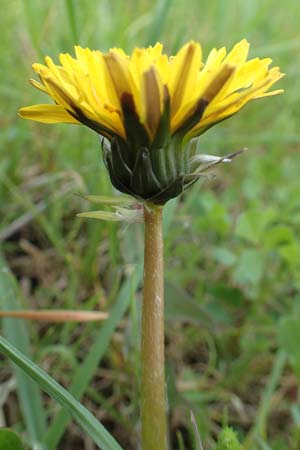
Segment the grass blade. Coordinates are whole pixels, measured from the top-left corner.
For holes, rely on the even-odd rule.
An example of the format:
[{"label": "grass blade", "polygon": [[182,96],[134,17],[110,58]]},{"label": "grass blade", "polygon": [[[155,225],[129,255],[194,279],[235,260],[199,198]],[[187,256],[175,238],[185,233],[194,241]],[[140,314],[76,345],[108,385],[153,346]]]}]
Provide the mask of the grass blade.
[{"label": "grass blade", "polygon": [[[46,420],[42,402],[42,397],[39,387],[26,375],[19,369],[15,367],[14,372],[16,378],[18,395],[23,418],[33,447],[39,449],[43,449],[42,442],[45,434],[46,426]],[[0,291],[1,307],[10,310],[16,310],[22,307],[20,299],[20,295],[15,278],[5,263],[4,259],[0,256]],[[30,346],[28,333],[24,322],[20,320],[8,319],[3,319],[3,326],[4,334],[8,340],[27,356],[30,356]]]},{"label": "grass blade", "polygon": [[76,14],[74,3],[74,0],[65,0],[65,3],[68,17],[71,31],[74,44],[78,45],[79,43],[78,29],[77,25]]},{"label": "grass blade", "polygon": [[259,442],[261,446],[265,447],[267,445],[264,441],[267,436],[267,418],[271,408],[272,404],[272,398],[274,394],[276,387],[284,369],[286,363],[287,357],[286,353],[280,349],[275,357],[272,370],[267,384],[263,393],[259,409],[257,414],[257,418],[255,426],[251,429],[243,444],[245,450],[250,450],[254,444],[255,440]]},{"label": "grass blade", "polygon": [[94,441],[102,450],[123,450],[115,440],[97,419],[82,405],[67,391],[45,372],[5,340],[4,338],[0,337],[0,348],[4,354],[22,369],[46,391],[50,396],[56,400],[73,415],[74,418],[81,427]]},{"label": "grass blade", "polygon": [[150,25],[147,39],[145,45],[153,45],[161,38],[166,22],[167,18],[172,2],[171,0],[158,0],[156,4],[152,21]]},{"label": "grass blade", "polygon": [[202,442],[201,439],[197,424],[196,419],[192,411],[190,413],[190,418],[192,425],[194,433],[194,438],[196,446],[196,450],[203,450]]},{"label": "grass blade", "polygon": [[257,421],[256,428],[258,435],[264,439],[266,439],[267,435],[267,418],[271,408],[273,394],[279,381],[283,371],[286,363],[287,357],[286,353],[282,351],[279,351],[276,356],[274,360],[273,368],[263,394],[259,410],[257,414]]},{"label": "grass blade", "polygon": [[82,198],[92,203],[113,206],[123,206],[128,207],[132,206],[136,203],[134,199],[131,197],[123,195],[108,196],[100,195],[83,195]]},{"label": "grass blade", "polygon": [[29,0],[23,0],[23,14],[27,27],[28,32],[31,40],[32,45],[39,55],[41,55],[41,51],[39,47],[38,24],[38,15],[36,10],[35,12],[35,5]]}]

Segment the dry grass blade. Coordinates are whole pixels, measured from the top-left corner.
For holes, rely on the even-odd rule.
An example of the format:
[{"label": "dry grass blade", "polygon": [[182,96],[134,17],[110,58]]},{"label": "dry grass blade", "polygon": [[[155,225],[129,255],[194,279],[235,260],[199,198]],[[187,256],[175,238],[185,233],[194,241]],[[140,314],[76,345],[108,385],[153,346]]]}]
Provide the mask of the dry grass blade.
[{"label": "dry grass blade", "polygon": [[19,318],[38,321],[53,322],[69,322],[73,321],[77,322],[82,322],[99,321],[104,320],[108,318],[108,313],[103,312],[91,311],[53,310],[45,310],[41,311],[33,310],[21,311],[23,310],[11,311],[8,310],[4,311],[0,311],[0,317],[13,318]]}]

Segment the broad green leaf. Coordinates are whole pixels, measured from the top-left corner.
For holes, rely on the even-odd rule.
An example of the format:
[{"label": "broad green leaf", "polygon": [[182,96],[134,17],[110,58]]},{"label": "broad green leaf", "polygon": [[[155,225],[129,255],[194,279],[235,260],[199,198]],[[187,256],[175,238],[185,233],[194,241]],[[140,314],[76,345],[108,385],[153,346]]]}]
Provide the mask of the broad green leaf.
[{"label": "broad green leaf", "polygon": [[235,230],[235,234],[240,237],[246,239],[255,244],[260,242],[265,231],[267,226],[276,218],[276,212],[271,208],[263,211],[259,210],[250,210],[241,214],[238,218]]},{"label": "broad green leaf", "polygon": [[29,359],[10,344],[5,339],[0,336],[0,348],[5,355],[9,358],[19,367],[23,370],[45,390],[50,396],[56,400],[71,413],[75,420],[94,442],[98,445],[101,450],[123,450],[120,446],[110,434],[96,418],[80,403],[65,389],[52,378]]},{"label": "broad green leaf", "polygon": [[299,273],[300,261],[300,246],[299,242],[295,241],[289,244],[283,245],[277,250],[283,259],[289,266],[290,269],[296,271],[297,275]]},{"label": "broad green leaf", "polygon": [[195,299],[189,295],[182,289],[174,284],[166,283],[165,290],[165,312],[167,320],[182,321],[187,321],[195,323],[200,323],[203,327],[207,328],[207,320],[210,320],[207,313]]},{"label": "broad green leaf", "polygon": [[267,248],[271,249],[271,250],[275,248],[283,245],[287,245],[291,244],[295,242],[296,238],[293,232],[292,227],[290,227],[286,225],[275,225],[277,226],[272,226],[265,235],[264,242],[264,246]]},{"label": "broad green leaf", "polygon": [[227,249],[223,247],[216,247],[218,248],[214,249],[213,255],[215,260],[219,263],[225,266],[232,266],[235,262],[237,258],[236,255]]},{"label": "broad green leaf", "polygon": [[254,284],[258,283],[262,277],[265,269],[265,255],[261,252],[257,250],[251,249],[246,249],[240,255],[236,262],[236,266],[233,272],[233,277],[234,281],[240,284],[245,284],[249,283]]},{"label": "broad green leaf", "polygon": [[6,428],[2,429],[0,429],[0,450],[25,450],[25,448],[22,443],[18,436],[11,430]]}]

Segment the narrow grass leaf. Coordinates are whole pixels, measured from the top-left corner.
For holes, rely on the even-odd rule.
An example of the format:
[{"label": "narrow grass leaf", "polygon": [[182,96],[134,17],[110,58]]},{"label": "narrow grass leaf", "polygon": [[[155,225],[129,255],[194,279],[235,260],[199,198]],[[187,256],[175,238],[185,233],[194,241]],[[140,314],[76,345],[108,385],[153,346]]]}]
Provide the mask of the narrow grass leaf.
[{"label": "narrow grass leaf", "polygon": [[65,0],[65,3],[69,22],[73,40],[76,45],[79,44],[79,40],[77,23],[76,16],[76,9],[74,4],[74,0]]},{"label": "narrow grass leaf", "polygon": [[85,212],[77,214],[77,217],[85,218],[89,218],[108,221],[122,221],[130,223],[142,222],[143,218],[142,209],[131,209],[125,208],[118,206],[114,206],[116,212],[114,213],[106,211],[97,211]]},{"label": "narrow grass leaf", "polygon": [[186,450],[186,446],[185,448],[183,437],[181,432],[179,431],[177,431],[176,435],[178,443],[179,450]]},{"label": "narrow grass leaf", "polygon": [[148,36],[146,40],[145,45],[153,45],[159,40],[160,40],[164,29],[170,8],[172,4],[172,0],[157,0],[152,21],[149,28]]},{"label": "narrow grass leaf", "polygon": [[261,450],[273,450],[273,448],[268,445],[264,440],[258,437],[256,438],[258,439],[256,439],[259,445]]},{"label": "narrow grass leaf", "polygon": [[194,415],[192,411],[190,413],[190,419],[192,424],[196,446],[196,450],[203,450],[202,442],[201,440],[200,433],[198,429],[197,423]]},{"label": "narrow grass leaf", "polygon": [[263,394],[262,399],[259,410],[257,416],[257,420],[256,425],[257,435],[264,439],[267,437],[267,418],[272,406],[272,400],[274,392],[282,374],[287,358],[287,354],[283,351],[279,351],[275,357],[273,367],[267,384]]},{"label": "narrow grass leaf", "polygon": [[78,213],[76,217],[95,219],[109,221],[121,221],[123,220],[122,216],[121,216],[116,213],[114,213],[106,211],[91,211],[89,212]]},{"label": "narrow grass leaf", "polygon": [[27,30],[31,40],[32,45],[39,55],[41,55],[41,49],[39,45],[38,24],[38,16],[39,16],[35,10],[36,5],[31,2],[33,1],[29,0],[23,0],[23,16],[25,20],[27,26]]},{"label": "narrow grass leaf", "polygon": [[23,370],[45,390],[50,396],[56,400],[71,413],[74,418],[81,427],[93,440],[102,450],[123,450],[115,440],[97,419],[65,389],[61,386],[52,378],[29,359],[10,344],[5,339],[0,336],[0,348],[2,352]]},{"label": "narrow grass leaf", "polygon": [[123,195],[114,196],[94,195],[84,195],[81,197],[92,203],[94,203],[106,205],[115,205],[126,206],[130,206],[136,203],[136,201],[131,197]]}]

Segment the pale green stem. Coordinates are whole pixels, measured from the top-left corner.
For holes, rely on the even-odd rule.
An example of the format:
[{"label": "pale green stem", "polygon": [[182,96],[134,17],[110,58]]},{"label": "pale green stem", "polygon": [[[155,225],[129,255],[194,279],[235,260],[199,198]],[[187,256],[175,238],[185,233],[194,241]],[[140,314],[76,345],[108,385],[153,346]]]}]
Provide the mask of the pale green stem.
[{"label": "pale green stem", "polygon": [[141,359],[142,367],[141,390],[142,447],[143,450],[167,450],[166,427],[166,412],[164,354],[164,281],[163,258],[162,213],[162,208],[151,205],[145,205],[144,210],[145,234],[144,267],[144,291],[143,300],[142,323]]}]

